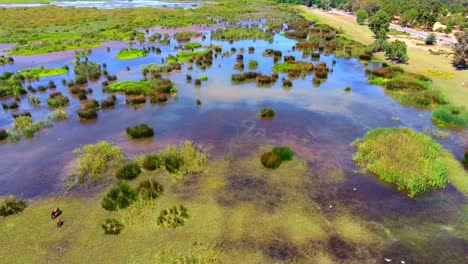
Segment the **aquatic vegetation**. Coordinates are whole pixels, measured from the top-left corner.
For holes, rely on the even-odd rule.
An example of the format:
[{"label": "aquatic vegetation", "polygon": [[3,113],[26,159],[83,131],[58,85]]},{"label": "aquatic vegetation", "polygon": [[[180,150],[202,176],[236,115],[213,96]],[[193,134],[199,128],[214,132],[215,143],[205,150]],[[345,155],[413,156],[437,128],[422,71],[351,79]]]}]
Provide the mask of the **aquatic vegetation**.
[{"label": "aquatic vegetation", "polygon": [[10,96],[15,95],[22,95],[27,93],[26,89],[23,88],[21,84],[22,82],[23,81],[19,80],[15,74],[11,72],[6,72],[0,75],[0,97]]},{"label": "aquatic vegetation", "polygon": [[257,69],[259,64],[258,63],[256,60],[249,60],[248,63],[248,68],[251,70]]},{"label": "aquatic vegetation", "polygon": [[140,66],[143,74],[150,73],[152,74],[157,73],[168,73],[177,70],[181,70],[181,64],[179,63],[170,63],[162,65],[158,64],[153,64]]},{"label": "aquatic vegetation", "polygon": [[151,96],[156,93],[165,94],[172,94],[177,92],[177,89],[169,79],[159,78],[151,80],[131,81],[124,81],[112,84],[108,86],[105,90],[112,93],[117,92],[121,92],[127,95],[146,95]]},{"label": "aquatic vegetation", "polygon": [[233,67],[233,69],[238,70],[243,70],[245,66],[243,62],[240,62],[236,63]]},{"label": "aquatic vegetation", "polygon": [[278,75],[274,73],[270,76],[258,74],[256,78],[258,84],[269,84],[275,82],[277,80],[278,76]]},{"label": "aquatic vegetation", "polygon": [[98,115],[97,113],[97,109],[91,108],[80,108],[82,109],[78,109],[77,112],[78,117],[83,120],[87,120],[96,119]]},{"label": "aquatic vegetation", "polygon": [[8,138],[8,132],[4,129],[0,129],[0,141],[4,140]]},{"label": "aquatic vegetation", "polygon": [[119,147],[105,141],[98,142],[100,143],[85,145],[72,151],[77,157],[74,171],[70,174],[66,180],[66,184],[71,188],[77,185],[95,183],[104,179],[113,170],[121,165],[124,160],[124,153]]},{"label": "aquatic vegetation", "polygon": [[123,225],[118,219],[112,218],[108,218],[101,226],[103,229],[105,234],[108,235],[117,235],[120,233],[124,226]]},{"label": "aquatic vegetation", "polygon": [[269,41],[273,39],[273,34],[258,27],[258,25],[252,25],[250,26],[235,26],[219,29],[212,31],[211,35],[211,39],[218,40],[235,40],[252,39],[256,40],[257,39],[261,39]]},{"label": "aquatic vegetation", "polygon": [[468,111],[462,106],[458,106],[447,104],[449,105],[443,105],[436,108],[432,114],[432,118],[435,124],[441,127],[445,127],[462,128],[468,127]]},{"label": "aquatic vegetation", "polygon": [[199,99],[197,99],[196,102],[197,107],[200,107],[202,104],[201,100]]},{"label": "aquatic vegetation", "polygon": [[269,108],[262,108],[258,114],[258,116],[259,118],[267,120],[268,119],[273,119],[275,116],[275,111],[273,109]]},{"label": "aquatic vegetation", "polygon": [[156,181],[152,179],[151,179],[140,182],[138,187],[137,190],[140,196],[144,199],[155,199],[162,195],[164,192],[164,188],[161,184]]},{"label": "aquatic vegetation", "polygon": [[180,31],[182,32],[178,32],[174,33],[173,37],[179,42],[191,41],[191,38],[200,37],[204,34],[200,32],[186,31]]},{"label": "aquatic vegetation", "polygon": [[83,50],[79,50],[75,51],[75,57],[83,57],[91,54],[92,52],[92,50],[90,49],[81,49]]},{"label": "aquatic vegetation", "polygon": [[187,222],[189,217],[187,208],[186,208],[182,205],[178,205],[180,206],[175,206],[171,208],[162,210],[157,220],[157,224],[161,227],[168,228],[175,228],[183,226]]},{"label": "aquatic vegetation", "polygon": [[20,116],[16,118],[15,117],[14,122],[12,127],[15,132],[21,136],[28,138],[32,138],[39,129],[39,127],[33,123],[32,118],[29,116]]},{"label": "aquatic vegetation", "polygon": [[53,121],[67,120],[69,117],[67,112],[63,109],[59,108],[60,109],[55,109],[49,116],[49,118]]},{"label": "aquatic vegetation", "polygon": [[204,75],[202,77],[201,75],[198,79],[201,81],[207,81],[208,80],[208,76]]},{"label": "aquatic vegetation", "polygon": [[40,103],[39,97],[34,95],[28,97],[28,102],[33,105],[38,106]]},{"label": "aquatic vegetation", "polygon": [[61,93],[59,92],[54,92],[56,93],[52,93],[47,101],[47,105],[51,108],[58,108],[67,106],[69,103],[69,99]]},{"label": "aquatic vegetation", "polygon": [[137,200],[138,195],[136,190],[131,186],[127,183],[122,181],[117,183],[116,186],[111,188],[106,194],[103,199],[101,204],[104,209],[108,211],[115,211],[119,209],[125,209]]},{"label": "aquatic vegetation", "polygon": [[106,99],[101,102],[101,107],[102,109],[109,108],[115,106],[116,102],[116,100],[117,100],[115,95],[112,95],[110,96]]},{"label": "aquatic vegetation", "polygon": [[464,154],[463,163],[463,164],[468,165],[468,149],[467,149]]},{"label": "aquatic vegetation", "polygon": [[285,62],[281,64],[275,65],[273,67],[273,71],[278,72],[285,72],[291,75],[295,75],[296,76],[301,74],[302,73],[309,73],[313,72],[314,68],[313,64],[309,62],[297,61],[288,61],[290,62]]},{"label": "aquatic vegetation", "polygon": [[175,57],[173,56],[168,57],[167,62],[170,63],[176,62],[189,63],[205,60],[213,61],[212,60],[212,51],[210,50],[203,50],[201,51],[182,51],[177,53]]},{"label": "aquatic vegetation", "polygon": [[146,124],[141,124],[134,127],[127,127],[126,130],[127,136],[132,139],[136,139],[153,137],[154,133],[153,129]]},{"label": "aquatic vegetation", "polygon": [[282,162],[292,160],[293,156],[293,151],[288,147],[283,146],[273,147],[272,151],[267,152],[263,154],[262,155],[260,159],[261,162],[265,168],[275,169],[279,167],[280,166]]},{"label": "aquatic vegetation", "polygon": [[26,203],[25,202],[21,200],[16,200],[18,199],[14,196],[8,196],[8,197],[1,199],[0,200],[0,216],[6,217],[7,216],[16,214],[23,211],[26,207]]},{"label": "aquatic vegetation", "polygon": [[328,77],[328,73],[330,70],[325,63],[319,63],[315,68],[315,73],[316,77],[322,79],[326,79]]},{"label": "aquatic vegetation", "polygon": [[17,101],[13,101],[13,102],[5,104],[2,104],[2,108],[6,110],[11,109],[16,109],[20,106],[19,105]]},{"label": "aquatic vegetation", "polygon": [[13,57],[6,56],[4,55],[0,55],[0,65],[3,65],[9,63],[13,63],[14,61]]},{"label": "aquatic vegetation", "polygon": [[20,70],[16,75],[16,78],[26,81],[31,81],[39,79],[43,77],[47,77],[60,75],[64,74],[68,72],[68,67],[56,68],[47,68],[40,66],[42,67],[34,68],[28,68]]},{"label": "aquatic vegetation", "polygon": [[124,180],[130,180],[134,179],[140,175],[141,173],[141,169],[139,165],[135,163],[130,163],[125,165],[118,170],[117,169],[116,175],[115,175],[117,179]]},{"label": "aquatic vegetation", "polygon": [[200,79],[196,79],[194,83],[195,86],[200,86],[201,84],[201,80]]},{"label": "aquatic vegetation", "polygon": [[354,144],[357,148],[357,153],[353,156],[353,160],[366,171],[369,171],[375,174],[382,180],[389,183],[395,184],[399,191],[407,192],[409,197],[414,197],[432,189],[444,188],[447,183],[447,170],[443,164],[440,156],[442,147],[425,134],[416,132],[407,128],[380,128],[369,131],[362,139],[358,139]]},{"label": "aquatic vegetation", "polygon": [[194,49],[202,47],[202,45],[200,43],[196,42],[187,42],[189,43],[185,43],[184,46],[185,49]]},{"label": "aquatic vegetation", "polygon": [[283,87],[292,87],[292,81],[288,79],[284,79],[283,82]]},{"label": "aquatic vegetation", "polygon": [[77,59],[74,63],[74,68],[73,68],[77,84],[83,84],[87,83],[87,80],[96,80],[100,78],[101,74],[102,74],[100,65],[88,60],[83,60]]},{"label": "aquatic vegetation", "polygon": [[146,102],[146,97],[143,95],[128,95],[127,97],[126,95],[126,100],[125,100],[127,105],[136,105],[145,104]]},{"label": "aquatic vegetation", "polygon": [[233,74],[232,73],[231,80],[234,82],[241,82],[247,80],[252,80],[257,78],[258,74],[259,73],[253,72],[243,72],[245,73]]},{"label": "aquatic vegetation", "polygon": [[147,49],[143,48],[144,49],[130,48],[123,48],[125,49],[121,49],[116,56],[117,59],[122,60],[128,60],[146,56],[150,53],[149,52]]}]

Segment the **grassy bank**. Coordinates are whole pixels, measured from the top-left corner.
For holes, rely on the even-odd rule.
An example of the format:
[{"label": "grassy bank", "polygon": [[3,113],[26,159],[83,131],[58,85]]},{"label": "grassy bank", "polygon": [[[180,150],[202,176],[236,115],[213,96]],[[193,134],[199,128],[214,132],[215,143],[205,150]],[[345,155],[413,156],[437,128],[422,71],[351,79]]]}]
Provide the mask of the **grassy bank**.
[{"label": "grassy bank", "polygon": [[[426,74],[433,79],[432,83],[434,88],[441,91],[447,98],[451,102],[457,105],[468,107],[468,88],[466,87],[466,72],[455,70],[452,66],[450,58],[440,55],[434,55],[427,51],[424,47],[410,45],[408,48],[409,63],[400,65],[404,70],[409,72]],[[346,36],[350,38],[361,42],[367,45],[374,42],[373,34],[367,26],[361,26],[356,23],[355,19],[351,17],[335,15],[308,9],[302,5],[300,8],[306,18],[335,27],[344,31]],[[438,78],[426,73],[433,71],[447,73],[453,76],[453,78]],[[384,54],[376,54],[377,57],[382,60],[384,59]],[[461,86],[464,81],[465,86]]]}]

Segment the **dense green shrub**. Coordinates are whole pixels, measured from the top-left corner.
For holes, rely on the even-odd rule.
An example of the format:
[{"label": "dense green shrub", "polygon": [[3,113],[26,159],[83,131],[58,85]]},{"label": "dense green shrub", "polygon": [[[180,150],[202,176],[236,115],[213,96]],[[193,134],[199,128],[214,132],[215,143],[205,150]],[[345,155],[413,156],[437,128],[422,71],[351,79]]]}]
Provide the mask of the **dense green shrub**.
[{"label": "dense green shrub", "polygon": [[428,35],[425,40],[426,45],[432,45],[436,44],[436,40],[437,42],[435,34],[432,33]]},{"label": "dense green shrub", "polygon": [[73,152],[77,157],[75,168],[74,170],[66,180],[66,184],[70,187],[80,184],[84,184],[97,182],[105,178],[109,173],[109,171],[115,169],[123,163],[124,159],[124,152],[117,146],[107,142],[102,141],[96,144],[85,145],[82,147],[75,149]]},{"label": "dense green shrub", "polygon": [[153,137],[154,133],[153,129],[146,124],[141,124],[134,127],[128,127],[126,128],[126,132],[128,137],[134,139],[146,138]]},{"label": "dense green shrub", "polygon": [[159,156],[158,154],[147,154],[143,156],[142,166],[144,169],[152,171],[158,169],[163,165],[163,161]]},{"label": "dense green shrub", "polygon": [[428,135],[421,133],[417,133],[410,129],[406,128],[378,128],[368,132],[362,139],[357,140],[354,144],[357,148],[357,153],[353,156],[353,160],[365,170],[374,173],[382,180],[389,183],[395,184],[398,190],[407,192],[410,197],[414,197],[432,189],[443,188],[447,183],[447,170],[443,164],[440,157],[442,147],[431,139]]},{"label": "dense green shrub", "polygon": [[468,112],[463,106],[447,105],[442,105],[433,112],[432,117],[436,125],[443,127],[448,127],[463,128],[468,127]]},{"label": "dense green shrub", "polygon": [[25,202],[21,200],[17,200],[15,196],[10,196],[3,199],[0,199],[0,216],[6,217],[7,216],[15,214],[22,211],[26,208],[26,204]]},{"label": "dense green shrub", "polygon": [[105,196],[102,201],[102,206],[105,210],[109,211],[113,211],[126,208],[130,205],[137,200],[137,191],[126,182],[120,182],[115,186],[110,189]]},{"label": "dense green shrub", "polygon": [[33,123],[32,118],[29,116],[20,116],[14,119],[13,127],[13,130],[19,134],[20,135],[27,138],[32,138],[35,134],[40,128],[41,127],[39,127]]},{"label": "dense green shrub", "polygon": [[117,235],[120,233],[124,226],[123,225],[118,219],[112,218],[107,218],[105,222],[101,227],[103,228],[105,234],[108,235]]},{"label": "dense green shrub", "polygon": [[126,180],[131,180],[137,177],[141,174],[141,169],[139,165],[135,163],[130,163],[125,165],[116,172],[116,177],[117,179]]},{"label": "dense green shrub", "polygon": [[8,136],[8,134],[5,129],[0,129],[0,141],[5,140]]},{"label": "dense green shrub", "polygon": [[106,99],[101,102],[101,106],[103,109],[108,108],[115,106],[116,102],[116,97],[117,96],[113,95],[111,96],[110,96]]},{"label": "dense green shrub", "polygon": [[162,210],[157,220],[157,224],[162,227],[167,228],[175,228],[183,226],[185,224],[189,217],[187,208],[181,205],[177,206],[175,206],[171,208]]},{"label": "dense green shrub", "polygon": [[258,113],[259,118],[264,119],[273,119],[275,116],[275,111],[273,109],[269,108],[264,108],[260,110],[259,115]]},{"label": "dense green shrub", "polygon": [[47,101],[48,106],[51,108],[58,108],[66,106],[69,104],[69,99],[65,96],[59,92],[55,92],[57,93],[52,93]]},{"label": "dense green shrub", "polygon": [[289,147],[279,146],[280,147],[275,147],[270,151],[263,154],[262,155],[260,159],[264,167],[274,169],[278,168],[281,164],[282,162],[291,160],[293,157],[293,152]]},{"label": "dense green shrub", "polygon": [[77,112],[79,118],[84,120],[95,119],[97,118],[97,110],[92,108],[81,108],[83,109],[78,109]]},{"label": "dense green shrub", "polygon": [[468,147],[465,151],[464,155],[463,162],[465,165],[468,165]]},{"label": "dense green shrub", "polygon": [[139,183],[137,190],[140,196],[144,199],[155,199],[162,195],[164,191],[164,187],[159,183],[152,179],[150,179]]}]

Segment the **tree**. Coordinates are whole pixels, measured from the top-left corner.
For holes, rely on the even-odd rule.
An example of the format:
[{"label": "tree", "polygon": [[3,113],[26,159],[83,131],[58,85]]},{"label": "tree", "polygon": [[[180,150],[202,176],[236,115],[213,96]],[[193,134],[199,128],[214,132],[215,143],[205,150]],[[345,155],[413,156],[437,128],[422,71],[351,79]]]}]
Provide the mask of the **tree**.
[{"label": "tree", "polygon": [[394,41],[389,43],[386,48],[386,56],[392,60],[396,60],[400,62],[407,62],[409,58],[407,54],[407,47],[405,42],[397,40]]},{"label": "tree", "polygon": [[432,33],[428,35],[425,40],[426,45],[434,45],[436,42],[436,38],[435,34]]},{"label": "tree", "polygon": [[381,10],[371,16],[369,20],[368,25],[371,30],[377,37],[378,38],[386,38],[386,36],[389,30],[390,22],[390,17],[385,11]]},{"label": "tree", "polygon": [[454,54],[453,63],[454,66],[461,69],[466,69],[468,64],[468,31],[466,28],[464,31],[456,33],[455,35],[458,43],[454,45],[453,50]]},{"label": "tree", "polygon": [[368,14],[366,10],[362,9],[361,9],[356,12],[357,18],[357,22],[359,25],[363,25],[368,18]]}]

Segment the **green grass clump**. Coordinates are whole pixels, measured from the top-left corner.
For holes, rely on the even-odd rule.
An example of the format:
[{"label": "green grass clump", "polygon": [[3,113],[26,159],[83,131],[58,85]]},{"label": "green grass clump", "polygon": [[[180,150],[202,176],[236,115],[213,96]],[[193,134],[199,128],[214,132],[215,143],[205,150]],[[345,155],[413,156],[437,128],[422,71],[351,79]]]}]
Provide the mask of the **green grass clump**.
[{"label": "green grass clump", "polygon": [[101,75],[102,74],[100,65],[89,60],[82,60],[79,59],[75,60],[73,69],[75,76],[77,85],[78,84],[86,84],[88,79],[93,81],[99,79]]},{"label": "green grass clump", "polygon": [[96,144],[90,144],[76,149],[72,152],[77,156],[76,163],[74,170],[66,179],[66,183],[68,187],[72,187],[76,185],[99,182],[107,176],[110,170],[114,169],[122,164],[124,160],[124,153],[119,147],[105,141],[102,141]]},{"label": "green grass clump", "polygon": [[208,76],[204,75],[198,78],[200,81],[207,81],[208,80]]},{"label": "green grass clump", "polygon": [[122,180],[130,180],[134,179],[140,175],[141,173],[141,169],[139,165],[135,163],[131,163],[125,165],[116,172],[116,178]]},{"label": "green grass clump", "polygon": [[192,61],[195,57],[200,56],[206,56],[211,53],[211,50],[204,50],[202,51],[182,51],[178,53],[177,53],[176,57],[169,57],[167,61],[171,63],[172,62],[180,62],[187,63]]},{"label": "green grass clump", "polygon": [[258,113],[259,118],[264,119],[273,119],[275,116],[275,111],[273,109],[269,108],[264,108],[260,110],[259,115]]},{"label": "green grass clump", "polygon": [[7,216],[11,215],[16,214],[22,211],[26,208],[26,204],[25,202],[21,200],[17,200],[15,196],[10,196],[3,199],[0,199],[0,216],[6,217]]},{"label": "green grass clump", "polygon": [[16,118],[15,119],[13,125],[13,130],[17,132],[20,135],[27,138],[32,138],[38,130],[38,127],[34,125],[34,124],[31,117],[29,116],[20,116]]},{"label": "green grass clump", "polygon": [[172,94],[177,92],[176,88],[171,81],[167,79],[160,78],[152,80],[130,81],[125,81],[112,84],[108,87],[107,86],[107,91],[114,93],[115,92],[121,92],[127,95],[143,95],[152,96],[156,93],[165,94]]},{"label": "green grass clump", "polygon": [[139,183],[137,190],[140,196],[144,199],[155,199],[162,195],[164,191],[164,187],[159,183],[152,179],[150,179]]},{"label": "green grass clump", "polygon": [[115,211],[119,209],[123,209],[129,206],[137,200],[137,191],[126,182],[118,182],[117,185],[109,190],[103,199],[101,204],[104,209],[108,211]]},{"label": "green grass clump", "polygon": [[153,171],[160,168],[163,164],[162,163],[163,161],[158,154],[147,154],[143,156],[143,157],[141,166],[145,169],[151,171]]},{"label": "green grass clump", "polygon": [[69,103],[69,99],[65,96],[59,92],[58,92],[50,95],[49,99],[47,100],[47,104],[49,107],[54,109],[64,107],[68,105]]},{"label": "green grass clump", "polygon": [[435,124],[442,127],[464,128],[468,126],[468,111],[463,106],[447,105],[443,105],[434,110],[432,117]]},{"label": "green grass clump", "polygon": [[366,171],[369,171],[375,174],[382,180],[396,185],[399,191],[407,192],[409,197],[414,197],[432,189],[443,188],[447,183],[447,170],[443,164],[440,155],[442,148],[439,144],[435,143],[427,134],[419,133],[407,128],[377,128],[367,133],[362,139],[358,139],[354,144],[357,148],[357,153],[353,156],[353,160]]},{"label": "green grass clump", "polygon": [[118,235],[121,231],[123,229],[123,225],[118,219],[112,218],[107,218],[105,222],[101,227],[103,228],[105,234],[108,235]]},{"label": "green grass clump", "polygon": [[288,147],[282,146],[277,146],[279,147],[275,147],[270,151],[265,153],[261,156],[260,160],[263,166],[267,168],[274,169],[278,168],[281,164],[283,162],[292,160],[293,156],[294,155],[292,150]]},{"label": "green grass clump", "polygon": [[259,65],[257,61],[255,60],[249,60],[248,63],[248,68],[251,70],[257,69]]},{"label": "green grass clump", "polygon": [[158,64],[154,64],[146,65],[141,66],[141,71],[142,69],[143,74],[150,73],[154,74],[155,73],[167,73],[171,72],[175,70],[181,70],[181,66],[180,63],[170,63],[162,65]]},{"label": "green grass clump", "polygon": [[313,72],[314,68],[313,64],[309,62],[297,61],[290,61],[288,62],[284,62],[284,63],[273,66],[273,71],[278,72],[300,72],[298,73],[304,72],[308,73]]},{"label": "green grass clump", "polygon": [[9,63],[13,63],[14,61],[13,57],[6,56],[2,55],[0,55],[0,65],[3,65]]},{"label": "green grass clump", "polygon": [[43,77],[47,77],[60,75],[64,74],[68,72],[68,68],[67,67],[57,68],[51,68],[39,67],[37,68],[28,68],[20,70],[17,74],[22,76],[21,78],[29,81],[36,80]]},{"label": "green grass clump", "polygon": [[129,48],[127,49],[121,49],[116,56],[117,59],[122,60],[128,60],[146,56],[149,54],[149,51],[145,49]]},{"label": "green grass clump", "polygon": [[27,91],[23,88],[21,84],[24,80],[22,80],[15,74],[11,72],[6,72],[0,75],[0,97],[16,95],[22,95],[27,93]]},{"label": "green grass clump", "polygon": [[185,43],[184,46],[185,49],[194,49],[202,47],[202,45],[200,43],[196,42],[188,42],[190,43]]},{"label": "green grass clump", "polygon": [[171,208],[162,210],[157,220],[157,224],[162,227],[167,228],[176,228],[185,225],[185,224],[189,217],[187,208],[181,205],[177,206],[175,206]]},{"label": "green grass clump", "polygon": [[130,127],[126,128],[126,132],[129,138],[136,139],[153,137],[154,133],[153,129],[146,124],[141,124],[134,127]]}]

